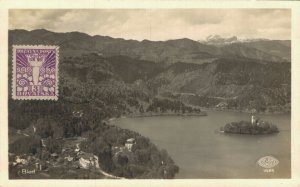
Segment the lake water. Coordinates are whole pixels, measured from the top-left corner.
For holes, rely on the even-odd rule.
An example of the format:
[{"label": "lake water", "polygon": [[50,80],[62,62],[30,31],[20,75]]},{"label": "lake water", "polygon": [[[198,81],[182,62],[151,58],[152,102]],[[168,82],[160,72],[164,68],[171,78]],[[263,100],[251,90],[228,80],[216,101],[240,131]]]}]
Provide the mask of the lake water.
[{"label": "lake water", "polygon": [[[277,125],[280,131],[278,134],[268,135],[250,135],[226,134],[218,132],[219,128],[228,122],[244,120],[250,120],[250,114],[234,112],[207,111],[208,116],[202,117],[179,117],[173,116],[155,117],[133,118],[122,118],[115,121],[117,126],[135,131],[147,137],[160,148],[166,149],[177,165],[179,166],[180,170],[176,177],[184,179],[189,178],[290,178],[291,174],[290,170],[291,164],[291,144],[290,146],[291,134],[290,115],[277,114],[267,115],[258,115],[263,120],[269,121]],[[275,172],[264,172],[264,168],[258,165],[257,161],[262,157],[270,155],[278,159],[280,163],[272,169]]]}]

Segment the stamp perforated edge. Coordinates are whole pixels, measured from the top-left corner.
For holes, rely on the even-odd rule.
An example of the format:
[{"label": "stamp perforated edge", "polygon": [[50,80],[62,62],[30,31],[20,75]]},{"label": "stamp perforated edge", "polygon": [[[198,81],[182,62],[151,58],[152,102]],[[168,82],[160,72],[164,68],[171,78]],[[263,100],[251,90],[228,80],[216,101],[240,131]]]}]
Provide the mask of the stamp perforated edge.
[{"label": "stamp perforated edge", "polygon": [[[11,83],[12,89],[12,99],[17,100],[58,100],[59,92],[59,50],[59,46],[49,45],[12,45],[12,85]],[[47,49],[55,49],[56,51],[56,71],[55,69],[56,75],[56,88],[55,86],[56,91],[56,95],[54,96],[16,96],[16,50],[17,48],[32,49],[38,49],[42,48]]]}]

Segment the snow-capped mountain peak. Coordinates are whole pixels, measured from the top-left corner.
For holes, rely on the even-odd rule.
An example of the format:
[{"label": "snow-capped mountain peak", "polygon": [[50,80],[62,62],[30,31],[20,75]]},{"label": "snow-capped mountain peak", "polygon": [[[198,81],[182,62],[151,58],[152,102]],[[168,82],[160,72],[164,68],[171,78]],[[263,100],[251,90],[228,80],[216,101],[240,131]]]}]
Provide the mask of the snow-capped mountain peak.
[{"label": "snow-capped mountain peak", "polygon": [[239,38],[235,36],[227,37],[223,37],[219,35],[210,35],[204,40],[203,40],[198,41],[205,44],[216,45],[226,45],[234,43],[254,42],[259,41],[263,41],[268,39],[256,38]]}]

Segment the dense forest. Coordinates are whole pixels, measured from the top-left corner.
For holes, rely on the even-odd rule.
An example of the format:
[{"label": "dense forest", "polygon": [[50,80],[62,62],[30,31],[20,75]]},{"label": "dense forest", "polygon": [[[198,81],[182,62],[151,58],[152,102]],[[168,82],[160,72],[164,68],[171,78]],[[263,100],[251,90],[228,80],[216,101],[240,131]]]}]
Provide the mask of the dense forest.
[{"label": "dense forest", "polygon": [[151,103],[146,110],[146,112],[159,112],[163,113],[166,112],[183,113],[190,113],[194,112],[196,113],[200,113],[201,111],[199,108],[188,106],[181,102],[177,100],[163,99],[154,98]]},{"label": "dense forest", "polygon": [[272,112],[286,113],[290,112],[291,94],[291,75],[290,64],[286,63],[257,62],[250,59],[224,58],[211,63],[199,65],[195,64],[176,63],[168,67],[164,73],[158,74],[155,78],[150,80],[151,85],[155,86],[160,94],[166,95],[171,98],[180,100],[186,103],[193,105],[210,108],[215,108],[221,103],[226,103],[225,109],[231,109],[241,111],[249,111],[254,110],[258,112]]}]

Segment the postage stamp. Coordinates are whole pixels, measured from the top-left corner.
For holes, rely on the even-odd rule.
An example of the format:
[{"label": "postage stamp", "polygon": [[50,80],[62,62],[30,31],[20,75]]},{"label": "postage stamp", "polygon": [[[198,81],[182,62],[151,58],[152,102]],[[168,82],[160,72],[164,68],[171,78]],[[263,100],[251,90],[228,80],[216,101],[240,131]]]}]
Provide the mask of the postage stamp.
[{"label": "postage stamp", "polygon": [[59,46],[34,45],[36,46],[24,45],[13,45],[13,55],[12,59],[13,63],[12,84],[12,98],[16,100],[58,100],[58,74],[59,52]]}]

